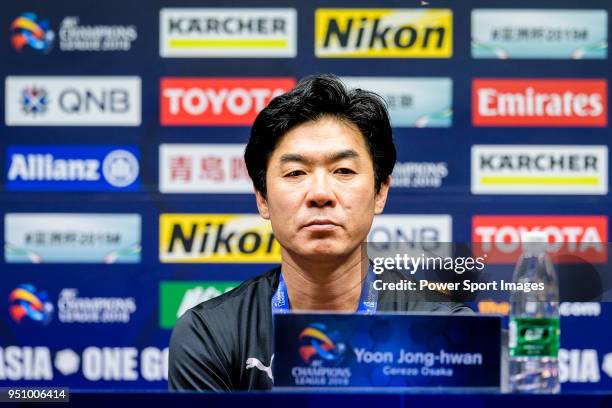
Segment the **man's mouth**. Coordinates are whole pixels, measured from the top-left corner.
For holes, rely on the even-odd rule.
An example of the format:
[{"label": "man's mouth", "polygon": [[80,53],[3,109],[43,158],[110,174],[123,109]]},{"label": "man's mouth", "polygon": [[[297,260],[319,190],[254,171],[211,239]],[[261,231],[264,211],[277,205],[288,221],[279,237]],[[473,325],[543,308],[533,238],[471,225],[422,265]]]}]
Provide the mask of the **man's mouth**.
[{"label": "man's mouth", "polygon": [[303,228],[309,231],[314,232],[330,231],[338,227],[338,224],[332,220],[327,218],[317,218],[309,221],[308,223],[304,224]]}]

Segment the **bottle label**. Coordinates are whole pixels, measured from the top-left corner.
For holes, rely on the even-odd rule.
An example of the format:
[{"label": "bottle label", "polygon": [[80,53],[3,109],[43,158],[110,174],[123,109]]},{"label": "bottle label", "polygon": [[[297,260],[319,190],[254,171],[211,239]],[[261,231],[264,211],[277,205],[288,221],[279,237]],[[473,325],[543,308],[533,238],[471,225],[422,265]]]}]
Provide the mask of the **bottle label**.
[{"label": "bottle label", "polygon": [[560,335],[559,318],[541,318],[519,317],[511,317],[509,324],[509,349],[511,357],[558,357],[558,352],[560,344]]}]

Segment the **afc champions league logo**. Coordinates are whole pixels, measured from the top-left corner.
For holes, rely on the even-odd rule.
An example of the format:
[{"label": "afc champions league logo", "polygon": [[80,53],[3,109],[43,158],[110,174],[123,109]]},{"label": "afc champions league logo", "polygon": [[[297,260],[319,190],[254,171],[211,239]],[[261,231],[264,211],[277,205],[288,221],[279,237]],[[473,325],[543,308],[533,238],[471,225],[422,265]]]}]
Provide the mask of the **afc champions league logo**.
[{"label": "afc champions league logo", "polygon": [[33,285],[29,284],[22,284],[10,292],[8,299],[9,301],[9,313],[13,321],[20,324],[25,316],[31,320],[45,325],[49,323],[52,317],[53,309],[53,304],[48,301],[48,295],[44,290],[37,291]]},{"label": "afc champions league logo", "polygon": [[346,349],[345,344],[341,342],[341,337],[339,331],[330,332],[324,324],[318,323],[312,323],[299,334],[298,341],[300,345],[299,349],[299,353],[304,363],[316,365],[324,362],[339,362],[341,359]]},{"label": "afc champions league logo", "polygon": [[55,37],[55,33],[51,30],[49,20],[39,19],[35,13],[26,12],[21,14],[13,20],[10,27],[11,35],[11,42],[14,49],[18,52],[22,52],[24,47],[27,46],[41,53],[48,53],[52,48]]}]

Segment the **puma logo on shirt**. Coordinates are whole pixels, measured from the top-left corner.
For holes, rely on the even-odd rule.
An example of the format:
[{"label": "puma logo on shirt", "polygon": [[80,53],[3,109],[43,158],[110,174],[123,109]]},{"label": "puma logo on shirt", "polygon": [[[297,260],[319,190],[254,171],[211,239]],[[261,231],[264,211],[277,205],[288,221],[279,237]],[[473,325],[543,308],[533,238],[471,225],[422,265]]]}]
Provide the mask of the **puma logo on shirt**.
[{"label": "puma logo on shirt", "polygon": [[248,358],[246,361],[246,369],[250,369],[254,367],[262,371],[266,372],[269,378],[273,381],[274,381],[272,373],[272,363],[274,358],[274,354],[273,354],[270,361],[270,366],[265,366],[259,359],[252,357]]}]

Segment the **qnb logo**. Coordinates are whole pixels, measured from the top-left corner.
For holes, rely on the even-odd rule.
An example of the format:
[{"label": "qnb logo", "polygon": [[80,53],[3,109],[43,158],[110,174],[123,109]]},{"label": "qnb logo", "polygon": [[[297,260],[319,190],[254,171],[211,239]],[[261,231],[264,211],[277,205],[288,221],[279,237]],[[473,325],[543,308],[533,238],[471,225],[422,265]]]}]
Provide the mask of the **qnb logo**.
[{"label": "qnb logo", "polygon": [[440,242],[440,230],[434,226],[416,226],[405,228],[405,229],[400,226],[390,229],[383,226],[374,226],[371,230],[369,237],[373,242],[405,242],[409,243],[426,242]]},{"label": "qnb logo", "polygon": [[23,112],[27,115],[35,116],[46,112],[49,101],[48,96],[48,92],[43,88],[33,86],[24,89],[21,94],[21,98],[20,100]]},{"label": "qnb logo", "polygon": [[48,302],[48,294],[44,291],[37,291],[35,286],[28,284],[22,284],[16,288],[10,293],[8,298],[9,302],[9,313],[13,321],[20,324],[25,317],[31,320],[45,325],[49,323],[52,317],[53,307],[52,303]]},{"label": "qnb logo", "polygon": [[57,104],[62,112],[69,114],[81,114],[93,112],[104,112],[110,114],[121,114],[130,111],[130,102],[128,90],[119,88],[100,90],[68,88],[59,93]]},{"label": "qnb logo", "polygon": [[9,126],[139,126],[141,121],[141,81],[139,77],[116,76],[8,76],[5,81],[5,98],[6,104],[5,123]]},{"label": "qnb logo", "polygon": [[10,27],[11,33],[11,42],[14,49],[18,52],[22,52],[23,48],[27,46],[39,52],[48,53],[52,48],[55,36],[54,32],[50,28],[49,20],[45,20],[39,19],[35,13],[25,12],[20,15],[12,22]]},{"label": "qnb logo", "polygon": [[300,343],[299,352],[300,356],[305,363],[309,364],[313,363],[317,360],[322,360],[330,362],[339,360],[342,356],[346,348],[344,343],[339,342],[341,334],[337,331],[333,332],[329,332],[324,324],[318,323],[313,323],[301,332],[298,337]]},{"label": "qnb logo", "polygon": [[423,214],[395,215],[390,214],[375,217],[368,235],[367,249],[378,257],[394,257],[396,253],[403,253],[418,257],[422,256],[423,252],[428,253],[434,253],[438,256],[443,257],[450,256],[450,245],[446,244],[452,242],[452,216],[444,214],[428,215]]},{"label": "qnb logo", "polygon": [[[99,90],[87,89],[68,88],[63,90],[56,96],[57,100],[53,102],[61,112],[70,115],[80,115],[92,113],[121,114],[125,114],[131,110],[129,91],[120,88]],[[46,113],[49,105],[51,101],[45,88],[34,86],[25,87],[22,91],[20,101],[23,112],[34,115]]]}]

